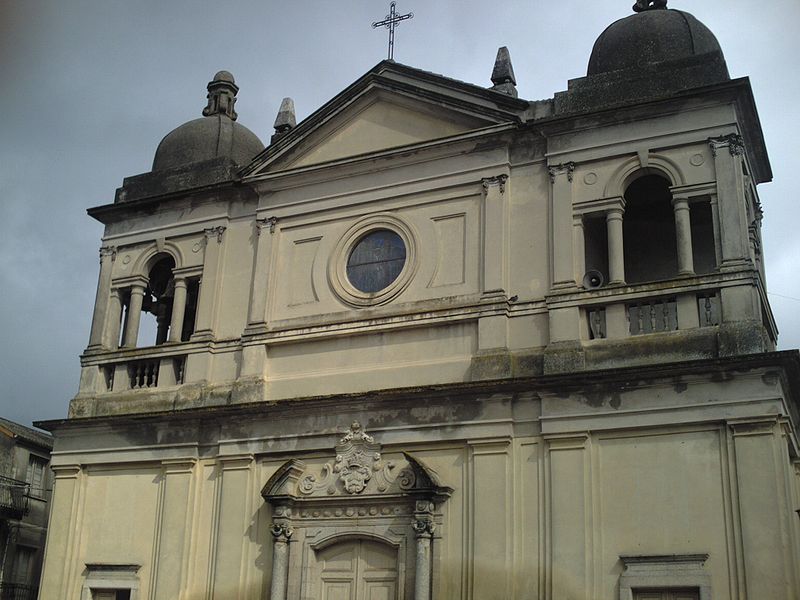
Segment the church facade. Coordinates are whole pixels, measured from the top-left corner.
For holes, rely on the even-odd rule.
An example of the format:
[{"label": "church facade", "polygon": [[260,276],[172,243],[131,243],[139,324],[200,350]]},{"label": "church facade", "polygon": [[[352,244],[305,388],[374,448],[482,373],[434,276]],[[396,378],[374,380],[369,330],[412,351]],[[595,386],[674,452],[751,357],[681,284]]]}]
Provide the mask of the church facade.
[{"label": "church facade", "polygon": [[55,483],[40,599],[238,600],[793,599],[800,593],[800,462],[797,445],[799,360],[797,352],[775,352],[777,330],[766,298],[757,186],[772,177],[749,80],[730,78],[720,46],[707,26],[662,2],[637,2],[635,14],[614,23],[597,39],[586,75],[545,101],[520,100],[507,49],[499,50],[490,88],[469,84],[385,60],[299,124],[287,98],[268,147],[237,121],[235,78],[223,70],[210,82],[204,115],[171,131],[157,148],[152,172],[125,179],[113,202],[88,211],[105,226],[90,343],[81,359],[81,381],[67,419],[42,423],[56,435],[52,461]]}]

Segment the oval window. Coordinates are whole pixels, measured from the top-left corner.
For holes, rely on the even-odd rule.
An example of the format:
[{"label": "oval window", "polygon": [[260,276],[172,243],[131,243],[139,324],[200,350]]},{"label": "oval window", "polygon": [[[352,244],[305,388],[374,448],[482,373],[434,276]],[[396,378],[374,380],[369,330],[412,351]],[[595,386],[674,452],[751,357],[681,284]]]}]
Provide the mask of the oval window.
[{"label": "oval window", "polygon": [[393,231],[386,229],[380,229],[371,232],[364,236],[356,243],[347,260],[346,272],[349,282],[358,290],[364,293],[375,293],[384,289],[397,279],[406,263],[406,247],[401,237]]}]

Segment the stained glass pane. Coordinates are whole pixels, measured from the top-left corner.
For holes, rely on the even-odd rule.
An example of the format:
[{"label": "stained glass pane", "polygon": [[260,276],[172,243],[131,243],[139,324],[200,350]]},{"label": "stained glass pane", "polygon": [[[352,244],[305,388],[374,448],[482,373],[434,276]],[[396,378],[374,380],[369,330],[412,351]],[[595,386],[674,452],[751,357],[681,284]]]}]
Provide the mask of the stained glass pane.
[{"label": "stained glass pane", "polygon": [[362,238],[354,247],[348,259],[347,266],[347,275],[350,282],[356,289],[366,293],[375,293],[387,287],[398,277],[404,266],[406,257],[406,249],[402,239],[397,233],[384,229],[371,232]]}]

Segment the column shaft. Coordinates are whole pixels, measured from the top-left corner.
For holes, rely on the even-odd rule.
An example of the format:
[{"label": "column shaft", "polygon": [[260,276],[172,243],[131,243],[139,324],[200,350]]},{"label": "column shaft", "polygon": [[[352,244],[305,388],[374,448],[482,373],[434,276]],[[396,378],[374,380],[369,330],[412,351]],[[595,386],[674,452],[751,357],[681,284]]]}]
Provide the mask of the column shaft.
[{"label": "column shaft", "polygon": [[174,294],[171,319],[168,342],[180,342],[182,338],[183,323],[184,319],[187,296],[187,283],[185,278],[175,278],[174,283]]},{"label": "column shaft", "polygon": [[431,541],[430,534],[417,535],[416,544],[416,564],[414,600],[430,600]]},{"label": "column shaft", "polygon": [[123,345],[125,347],[136,347],[138,339],[138,335],[142,308],[142,304],[145,288],[143,285],[133,285],[130,291],[130,297],[127,314]]},{"label": "column shaft", "polygon": [[684,275],[689,275],[694,274],[692,241],[691,236],[691,225],[690,208],[687,198],[677,197],[672,200],[673,205],[676,231],[678,270],[679,274]]},{"label": "column shaft", "polygon": [[573,259],[574,265],[574,275],[576,283],[580,286],[586,271],[585,256],[585,235],[584,224],[582,215],[576,215],[573,220],[573,247],[574,255]]},{"label": "column shaft", "polygon": [[270,600],[286,600],[287,593],[289,547],[288,540],[281,536],[276,536],[273,545],[273,561],[271,585]]},{"label": "column shaft", "polygon": [[625,282],[624,247],[623,238],[623,210],[619,208],[609,209],[606,215],[608,238],[608,255],[610,284],[619,284]]},{"label": "column shaft", "polygon": [[117,349],[120,344],[120,337],[122,310],[122,301],[120,295],[121,293],[119,289],[111,289],[109,296],[109,305],[107,313],[103,344],[106,347],[110,349]]}]

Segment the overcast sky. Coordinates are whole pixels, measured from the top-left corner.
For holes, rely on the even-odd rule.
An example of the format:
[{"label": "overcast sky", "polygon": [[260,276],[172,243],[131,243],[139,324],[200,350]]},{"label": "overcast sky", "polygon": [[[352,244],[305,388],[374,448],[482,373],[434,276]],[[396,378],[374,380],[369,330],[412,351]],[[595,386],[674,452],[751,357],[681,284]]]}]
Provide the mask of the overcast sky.
[{"label": "overcast sky", "polygon": [[[0,0],[0,208],[0,325],[4,339],[0,359],[0,415],[21,422],[64,417],[79,380],[79,355],[87,344],[97,277],[101,227],[84,213],[88,207],[110,203],[123,177],[149,171],[157,144],[173,127],[198,116],[205,105],[205,85],[218,69],[231,70],[239,86],[238,119],[266,141],[282,97],[292,96],[301,120],[385,57],[387,33],[369,26],[389,12],[386,0],[225,0]],[[397,29],[395,60],[479,85],[487,85],[498,46],[509,46],[522,98],[540,100],[566,88],[566,80],[584,75],[593,41],[612,20],[631,14],[632,0],[399,0],[398,11],[416,14]],[[733,77],[751,77],[776,181],[759,187],[765,212],[764,237],[770,299],[781,331],[781,349],[800,347],[800,291],[797,186],[800,131],[799,0],[672,0],[669,7],[690,11],[714,31],[720,41]]]}]

